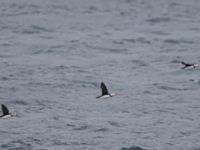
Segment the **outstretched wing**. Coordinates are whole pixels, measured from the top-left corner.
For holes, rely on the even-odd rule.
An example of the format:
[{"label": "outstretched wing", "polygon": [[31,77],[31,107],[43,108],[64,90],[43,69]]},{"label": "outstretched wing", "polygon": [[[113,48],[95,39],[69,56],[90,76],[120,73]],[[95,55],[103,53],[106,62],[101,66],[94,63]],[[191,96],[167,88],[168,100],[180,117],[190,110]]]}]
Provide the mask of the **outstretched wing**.
[{"label": "outstretched wing", "polygon": [[182,61],[181,63],[186,66],[191,66],[193,64],[189,64]]},{"label": "outstretched wing", "polygon": [[1,109],[3,116],[10,114],[9,113],[9,112],[8,108],[4,105],[2,103],[1,108]]},{"label": "outstretched wing", "polygon": [[108,93],[108,91],[106,86],[102,81],[101,83],[102,95],[107,95]]}]

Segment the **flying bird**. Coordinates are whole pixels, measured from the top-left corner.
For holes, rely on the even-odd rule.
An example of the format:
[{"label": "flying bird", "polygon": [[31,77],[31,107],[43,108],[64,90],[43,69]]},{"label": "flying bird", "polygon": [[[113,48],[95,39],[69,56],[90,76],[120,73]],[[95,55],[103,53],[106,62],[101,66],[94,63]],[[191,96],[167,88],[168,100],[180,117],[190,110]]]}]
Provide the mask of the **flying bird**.
[{"label": "flying bird", "polygon": [[181,68],[183,69],[191,69],[199,67],[199,64],[192,64],[186,63],[182,61],[181,63],[185,66],[183,67]]},{"label": "flying bird", "polygon": [[0,118],[3,118],[4,119],[16,116],[16,113],[14,112],[9,112],[8,108],[6,106],[2,104],[0,106]]},{"label": "flying bird", "polygon": [[101,85],[102,95],[101,95],[95,98],[101,98],[102,99],[112,97],[116,95],[116,93],[109,93],[107,88],[105,84],[102,82],[101,81]]}]

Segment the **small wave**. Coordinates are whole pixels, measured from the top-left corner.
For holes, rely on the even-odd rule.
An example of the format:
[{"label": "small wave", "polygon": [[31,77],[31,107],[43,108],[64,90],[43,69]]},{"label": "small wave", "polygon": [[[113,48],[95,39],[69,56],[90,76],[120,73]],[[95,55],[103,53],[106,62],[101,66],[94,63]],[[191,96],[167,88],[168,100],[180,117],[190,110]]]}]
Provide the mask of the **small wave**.
[{"label": "small wave", "polygon": [[183,44],[181,43],[188,44],[192,44],[193,42],[194,41],[190,41],[183,39],[168,39],[164,40],[165,43],[172,44]]},{"label": "small wave", "polygon": [[73,80],[72,83],[75,84],[79,85],[81,87],[99,87],[99,84],[95,82],[90,81],[92,82],[88,81],[78,80]]},{"label": "small wave", "polygon": [[59,146],[64,145],[65,146],[70,145],[66,142],[60,141],[57,140],[53,142],[53,145],[58,145]]},{"label": "small wave", "polygon": [[33,137],[27,137],[27,140],[35,143],[41,145],[42,143],[42,141]]},{"label": "small wave", "polygon": [[139,37],[135,39],[132,38],[128,39],[122,39],[123,42],[138,43],[141,44],[150,44],[151,42],[143,37]]},{"label": "small wave", "polygon": [[173,87],[166,85],[161,85],[158,83],[154,83],[153,85],[157,87],[159,89],[164,90],[177,91],[184,91],[189,90],[187,88],[183,88]]},{"label": "small wave", "polygon": [[16,140],[18,141],[13,141],[9,143],[5,144],[3,144],[2,143],[1,148],[6,148],[10,150],[23,150],[32,149],[32,145],[21,140]]},{"label": "small wave", "polygon": [[15,28],[15,32],[19,33],[28,34],[38,34],[46,32],[48,33],[53,32],[51,29],[48,29],[44,27],[33,25],[32,25],[28,27],[24,27],[26,28],[19,26],[16,30]]},{"label": "small wave", "polygon": [[68,127],[75,127],[75,124],[71,124],[69,123],[65,125]]},{"label": "small wave", "polygon": [[129,50],[125,48],[123,49],[108,49],[109,52],[116,53],[127,54]]},{"label": "small wave", "polygon": [[123,41],[119,40],[113,40],[112,43],[115,44],[123,45],[125,43]]},{"label": "small wave", "polygon": [[90,8],[86,8],[88,9],[83,12],[84,13],[92,14],[98,11],[97,7],[93,6],[88,7]]},{"label": "small wave", "polygon": [[199,33],[200,29],[200,28],[190,28],[191,31],[198,31]]},{"label": "small wave", "polygon": [[62,71],[70,69],[70,67],[63,65],[57,65],[59,66],[55,66],[49,69],[57,71]]},{"label": "small wave", "polygon": [[33,25],[32,24],[31,29],[44,32],[51,32],[53,31],[44,27]]},{"label": "small wave", "polygon": [[53,83],[41,82],[33,82],[31,81],[25,84],[22,85],[27,86],[28,86],[31,87],[29,86],[34,87],[43,87],[47,88],[53,85],[51,84]]},{"label": "small wave", "polygon": [[196,148],[194,149],[190,149],[193,150],[200,150],[200,148]]},{"label": "small wave", "polygon": [[172,63],[181,63],[181,61],[176,59],[175,59],[170,62]]},{"label": "small wave", "polygon": [[99,50],[107,52],[115,53],[124,54],[129,54],[129,49],[125,48],[113,48],[103,47],[90,45],[86,43],[83,44],[88,48]]},{"label": "small wave", "polygon": [[88,145],[96,145],[98,143],[94,142],[89,142],[89,143],[82,141],[83,142],[73,141],[69,143],[69,145],[74,146],[80,146],[85,145],[83,146]]},{"label": "small wave", "polygon": [[10,10],[6,12],[10,12],[5,15],[12,16],[27,15],[31,13],[32,14],[37,14],[41,12],[40,9],[41,11],[41,7],[39,5],[29,4],[22,4],[14,3],[12,4],[8,6],[7,5],[7,10]]},{"label": "small wave", "polygon": [[153,23],[157,23],[170,22],[171,20],[171,18],[167,17],[155,17],[157,18],[152,18],[145,20],[148,22]]},{"label": "small wave", "polygon": [[141,44],[150,44],[151,43],[148,39],[147,41],[144,37],[140,37],[136,39],[136,42],[139,42]]},{"label": "small wave", "polygon": [[110,130],[109,128],[101,128],[94,130],[94,132],[106,132]]},{"label": "small wave", "polygon": [[123,43],[124,42],[136,43],[136,39],[122,39]]},{"label": "small wave", "polygon": [[52,7],[53,10],[60,10],[67,11],[71,11],[71,9],[67,6],[69,5],[63,5],[56,4],[49,6]]},{"label": "small wave", "polygon": [[174,90],[179,91],[183,91],[188,89],[184,88],[179,88],[167,86],[159,86],[160,89],[167,90],[169,90],[176,91]]},{"label": "small wave", "polygon": [[60,84],[56,84],[51,87],[55,88],[66,88],[67,86],[67,84],[61,83]]},{"label": "small wave", "polygon": [[77,131],[86,130],[92,127],[88,125],[82,125],[84,126],[77,127],[72,130],[79,130]]},{"label": "small wave", "polygon": [[10,79],[7,77],[0,77],[0,81],[6,81]]},{"label": "small wave", "polygon": [[140,60],[131,60],[132,63],[137,65],[141,67],[143,66],[147,66],[147,65],[144,61]]},{"label": "small wave", "polygon": [[169,35],[171,34],[166,32],[160,31],[150,31],[150,33],[158,35]]},{"label": "small wave", "polygon": [[15,104],[22,105],[28,105],[28,103],[22,100],[15,100],[11,103]]},{"label": "small wave", "polygon": [[146,90],[144,91],[143,92],[143,93],[149,95],[149,94],[152,95],[160,95],[160,93],[153,91]]},{"label": "small wave", "polygon": [[51,49],[37,49],[39,50],[35,50],[34,49],[33,54],[46,54],[55,52]]},{"label": "small wave", "polygon": [[128,148],[125,147],[120,149],[121,150],[147,150],[138,146],[133,146]]},{"label": "small wave", "polygon": [[[0,46],[6,48],[4,47],[9,47],[13,45],[9,43],[1,43]],[[2,56],[4,56],[3,54]],[[5,54],[5,56],[6,56],[6,55]]]},{"label": "small wave", "polygon": [[109,124],[116,127],[120,127],[120,124],[116,122],[112,121],[108,121]]},{"label": "small wave", "polygon": [[184,91],[189,90],[187,88],[173,87],[168,85],[164,85],[160,83],[154,83],[153,86],[155,86],[159,89],[164,90],[177,91]]}]

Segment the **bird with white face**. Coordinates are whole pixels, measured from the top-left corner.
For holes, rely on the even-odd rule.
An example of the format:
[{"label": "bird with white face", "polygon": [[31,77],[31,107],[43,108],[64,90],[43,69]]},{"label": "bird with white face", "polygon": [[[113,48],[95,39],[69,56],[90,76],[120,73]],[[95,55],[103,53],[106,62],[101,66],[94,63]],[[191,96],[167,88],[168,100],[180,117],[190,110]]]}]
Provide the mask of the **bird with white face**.
[{"label": "bird with white face", "polygon": [[16,113],[14,112],[9,112],[8,108],[4,105],[2,103],[0,106],[0,118],[4,119],[16,116]]},{"label": "bird with white face", "polygon": [[101,81],[101,85],[102,95],[101,95],[95,98],[98,98],[103,99],[112,97],[116,95],[116,93],[109,93],[107,88],[105,84],[102,82]]},{"label": "bird with white face", "polygon": [[193,69],[199,67],[199,64],[194,64],[186,63],[182,61],[181,63],[185,66],[183,67],[181,68],[183,69]]}]

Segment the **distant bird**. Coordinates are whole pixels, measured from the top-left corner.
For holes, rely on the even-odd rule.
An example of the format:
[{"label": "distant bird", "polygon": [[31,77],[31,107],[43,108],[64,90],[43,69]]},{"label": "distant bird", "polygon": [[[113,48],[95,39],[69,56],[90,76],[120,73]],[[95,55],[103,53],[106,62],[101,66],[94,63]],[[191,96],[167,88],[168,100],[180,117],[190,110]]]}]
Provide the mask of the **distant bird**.
[{"label": "distant bird", "polygon": [[6,106],[2,104],[0,106],[0,118],[3,118],[4,119],[16,116],[16,113],[14,112],[9,112],[8,108]]},{"label": "distant bird", "polygon": [[116,95],[116,93],[109,93],[106,86],[102,81],[101,84],[102,95],[95,98],[101,98],[102,99],[112,97]]},{"label": "distant bird", "polygon": [[186,63],[182,61],[181,63],[185,66],[183,67],[181,68],[183,69],[191,69],[199,67],[199,64],[192,64]]}]

